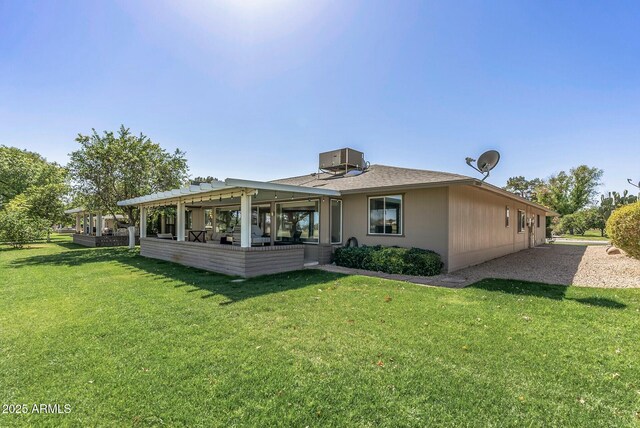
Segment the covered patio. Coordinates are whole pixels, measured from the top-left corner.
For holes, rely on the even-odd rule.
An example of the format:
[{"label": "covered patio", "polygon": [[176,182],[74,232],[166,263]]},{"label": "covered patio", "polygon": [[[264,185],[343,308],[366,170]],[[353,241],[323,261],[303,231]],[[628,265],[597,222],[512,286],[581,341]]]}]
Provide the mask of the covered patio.
[{"label": "covered patio", "polygon": [[331,218],[335,227],[341,229],[341,206],[340,193],[334,190],[237,179],[226,179],[143,196],[119,202],[120,206],[137,206],[140,211],[140,251],[142,256],[170,261],[215,272],[246,277],[289,271],[303,268],[305,264],[324,263],[329,261],[332,251]]},{"label": "covered patio", "polygon": [[66,210],[64,214],[75,215],[75,230],[73,236],[73,242],[84,246],[93,247],[124,246],[128,244],[128,233],[126,229],[118,230],[118,221],[124,220],[124,216],[118,215],[104,215],[99,211],[94,211],[83,208],[73,208],[75,209]]}]

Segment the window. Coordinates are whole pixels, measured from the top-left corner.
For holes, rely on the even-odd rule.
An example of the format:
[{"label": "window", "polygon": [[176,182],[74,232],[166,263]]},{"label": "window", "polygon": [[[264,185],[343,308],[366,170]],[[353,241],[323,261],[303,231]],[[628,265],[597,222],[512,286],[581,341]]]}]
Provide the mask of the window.
[{"label": "window", "polygon": [[213,210],[211,209],[204,209],[205,227],[206,229],[210,229],[214,226],[212,226],[213,221]]},{"label": "window", "polygon": [[510,227],[510,210],[509,206],[506,206],[505,213],[505,227]]},{"label": "window", "polygon": [[192,229],[193,227],[193,211],[189,210],[188,209],[185,213],[185,229]]},{"label": "window", "polygon": [[541,226],[541,217],[538,213],[537,218],[537,228],[540,228]]},{"label": "window", "polygon": [[233,229],[240,221],[240,209],[239,205],[234,207],[218,208],[216,210],[216,232],[221,233],[231,233]]},{"label": "window", "polygon": [[521,210],[518,210],[518,233],[524,232],[526,221],[525,212]]},{"label": "window", "polygon": [[295,201],[276,204],[277,229],[276,240],[281,242],[300,243],[318,243],[319,239],[319,200],[309,200],[307,201]]},{"label": "window", "polygon": [[342,201],[340,200],[330,199],[330,216],[331,238],[331,244],[338,244],[342,243]]},{"label": "window", "polygon": [[402,235],[402,195],[391,195],[393,196],[375,197],[369,197],[369,217],[368,221],[370,234]]},{"label": "window", "polygon": [[[241,215],[240,206],[233,206],[216,208],[216,232],[221,233],[231,233],[236,225],[238,225],[241,221]],[[253,206],[251,210],[251,224],[256,225],[260,227],[264,235],[269,235],[271,231],[271,217],[270,206]],[[210,222],[206,224],[210,226]]]}]

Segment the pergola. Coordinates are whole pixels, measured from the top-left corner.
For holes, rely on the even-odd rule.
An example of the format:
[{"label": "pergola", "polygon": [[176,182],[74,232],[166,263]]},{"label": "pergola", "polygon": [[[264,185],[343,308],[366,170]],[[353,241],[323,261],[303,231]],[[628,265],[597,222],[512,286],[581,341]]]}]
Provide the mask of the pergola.
[{"label": "pergola", "polygon": [[81,233],[91,235],[93,232],[94,215],[95,213],[96,229],[96,236],[102,236],[103,222],[103,217],[101,211],[93,211],[82,208],[74,208],[65,211],[65,214],[74,214],[76,218],[76,225],[75,227],[76,233]]},{"label": "pergola", "polygon": [[204,183],[138,197],[117,202],[119,206],[137,206],[140,210],[140,236],[145,238],[147,230],[147,208],[166,206],[177,206],[176,225],[176,241],[186,241],[185,216],[185,208],[188,203],[198,203],[203,206],[213,206],[218,202],[227,201],[239,202],[240,208],[240,246],[244,248],[251,248],[251,211],[252,203],[272,202],[285,199],[305,198],[315,196],[340,197],[340,192],[333,190],[314,187],[298,186],[230,178],[223,181],[215,181],[211,183]]}]

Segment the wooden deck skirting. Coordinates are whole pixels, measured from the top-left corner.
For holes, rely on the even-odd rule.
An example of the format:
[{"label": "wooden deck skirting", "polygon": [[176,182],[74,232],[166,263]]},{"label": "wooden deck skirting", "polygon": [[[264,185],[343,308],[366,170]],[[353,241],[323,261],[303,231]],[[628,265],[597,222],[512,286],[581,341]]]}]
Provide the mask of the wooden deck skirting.
[{"label": "wooden deck skirting", "polygon": [[261,275],[278,273],[302,269],[304,265],[304,245],[271,246],[244,248],[238,246],[166,240],[153,238],[142,238],[140,245],[140,254],[145,257],[153,258],[177,263],[219,273],[244,277],[252,277]]},{"label": "wooden deck skirting", "polygon": [[[129,244],[129,236],[120,236],[106,235],[98,237],[97,236],[80,234],[75,233],[73,236],[73,242],[77,244],[89,247],[102,247],[125,246]],[[136,243],[139,243],[139,237],[136,237]]]}]

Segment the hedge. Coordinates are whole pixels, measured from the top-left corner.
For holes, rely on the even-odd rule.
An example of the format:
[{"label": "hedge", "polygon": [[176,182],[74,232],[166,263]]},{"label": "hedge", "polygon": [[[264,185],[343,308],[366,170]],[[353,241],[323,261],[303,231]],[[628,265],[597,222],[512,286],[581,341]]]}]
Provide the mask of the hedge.
[{"label": "hedge", "polygon": [[640,202],[623,206],[614,210],[607,222],[606,228],[607,234],[610,238],[613,245],[625,251],[629,256],[640,259]]},{"label": "hedge", "polygon": [[396,274],[402,274],[422,276],[430,276],[440,274],[443,265],[440,255],[430,250],[415,248],[386,247],[378,246],[363,246],[361,247],[342,247],[337,249],[334,253],[334,262],[339,266]]}]

